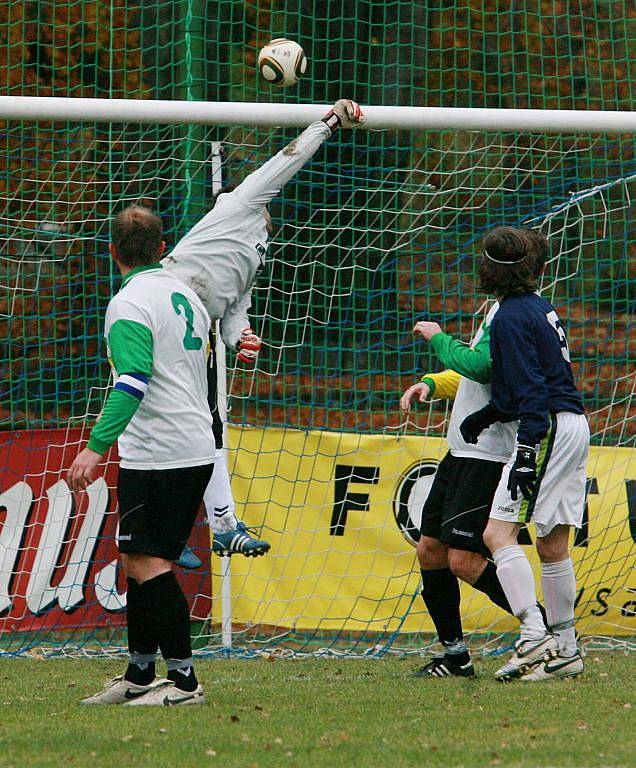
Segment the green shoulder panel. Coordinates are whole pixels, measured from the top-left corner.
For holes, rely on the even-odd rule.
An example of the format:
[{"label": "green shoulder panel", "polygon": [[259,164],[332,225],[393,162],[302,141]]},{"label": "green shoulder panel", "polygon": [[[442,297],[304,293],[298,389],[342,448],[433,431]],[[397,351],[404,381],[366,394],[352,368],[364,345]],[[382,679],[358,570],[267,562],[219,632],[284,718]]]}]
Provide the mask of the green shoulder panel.
[{"label": "green shoulder panel", "polygon": [[141,323],[132,320],[120,319],[114,322],[108,334],[108,343],[112,364],[118,373],[142,373],[149,377],[153,374],[153,339],[151,330]]}]

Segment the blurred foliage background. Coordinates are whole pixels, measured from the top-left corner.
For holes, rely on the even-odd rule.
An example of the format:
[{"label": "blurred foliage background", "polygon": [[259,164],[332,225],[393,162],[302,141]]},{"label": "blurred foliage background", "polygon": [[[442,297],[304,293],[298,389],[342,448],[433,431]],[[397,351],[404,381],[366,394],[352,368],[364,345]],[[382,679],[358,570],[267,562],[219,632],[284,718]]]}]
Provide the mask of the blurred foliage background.
[{"label": "blurred foliage background", "polygon": [[[410,335],[414,320],[427,316],[468,340],[484,297],[476,295],[474,273],[482,232],[497,223],[541,222],[562,255],[552,263],[546,283],[568,329],[575,363],[598,442],[634,444],[634,333],[636,250],[633,197],[636,168],[633,137],[528,137],[520,124],[518,135],[382,131],[340,136],[320,151],[271,208],[278,230],[272,250],[274,260],[255,294],[255,325],[268,342],[257,372],[234,371],[231,420],[256,424],[376,431],[398,427],[400,391],[436,362]],[[26,1],[0,4],[0,83],[8,95],[326,103],[348,95],[367,105],[633,110],[636,75],[636,6],[629,0],[422,0],[418,2],[238,0],[82,0]],[[207,210],[213,182],[209,161],[211,141],[225,142],[224,178],[238,180],[293,136],[295,132],[176,126],[25,123],[0,123],[0,314],[0,422],[4,428],[58,426],[99,410],[101,395],[91,388],[109,381],[100,330],[107,300],[118,284],[107,253],[109,217],[125,203],[142,199],[160,210],[170,246]],[[279,91],[257,76],[255,62],[260,46],[279,35],[300,41],[310,61],[308,73],[298,86]],[[441,432],[443,408],[418,413],[407,428]],[[578,194],[602,185],[608,188],[578,202]]]}]

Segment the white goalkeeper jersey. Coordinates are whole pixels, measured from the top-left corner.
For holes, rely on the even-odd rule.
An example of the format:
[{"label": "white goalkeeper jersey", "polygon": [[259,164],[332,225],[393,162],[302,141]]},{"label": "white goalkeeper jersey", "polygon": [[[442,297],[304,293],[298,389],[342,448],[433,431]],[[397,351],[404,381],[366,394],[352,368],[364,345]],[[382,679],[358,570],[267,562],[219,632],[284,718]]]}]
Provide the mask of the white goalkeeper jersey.
[{"label": "white goalkeeper jersey", "polygon": [[106,314],[105,329],[109,358],[126,370],[114,370],[117,388],[125,390],[142,401],[118,440],[121,467],[132,469],[166,469],[203,465],[213,462],[215,449],[211,415],[207,400],[207,374],[209,319],[204,307],[194,292],[156,263],[150,267],[137,268],[126,276],[121,289],[110,301]]},{"label": "white goalkeeper jersey", "polygon": [[266,259],[268,240],[264,211],[267,205],[310,158],[331,134],[329,127],[321,120],[309,126],[303,133],[247,177],[234,191],[219,196],[215,205],[178,243],[162,263],[201,298],[213,322],[220,318],[223,341],[229,346],[235,347],[243,329],[250,324],[247,313],[251,305],[251,289],[258,273]]},{"label": "white goalkeeper jersey", "polygon": [[[491,400],[491,386],[473,381],[462,376],[455,398],[451,413],[447,437],[450,452],[453,456],[479,459],[507,463],[514,451],[518,422],[503,423],[497,422],[481,433],[477,444],[469,444],[464,441],[459,428],[466,416],[484,407]],[[479,341],[499,308],[499,304],[495,303],[480,326],[472,340],[470,346],[474,347]]]}]

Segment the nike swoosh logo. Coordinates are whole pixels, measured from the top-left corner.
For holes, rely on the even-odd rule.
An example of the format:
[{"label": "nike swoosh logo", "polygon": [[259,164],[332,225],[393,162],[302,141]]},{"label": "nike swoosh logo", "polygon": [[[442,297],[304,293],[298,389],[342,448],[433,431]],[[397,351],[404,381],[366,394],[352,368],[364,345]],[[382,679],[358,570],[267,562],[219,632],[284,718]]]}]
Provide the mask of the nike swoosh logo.
[{"label": "nike swoosh logo", "polygon": [[174,698],[170,699],[166,694],[163,701],[163,705],[168,706],[175,705],[195,698],[194,695],[187,696],[179,698]]},{"label": "nike swoosh logo", "polygon": [[145,690],[136,692],[129,689],[127,689],[124,695],[126,699],[134,699],[147,693],[148,691]]},{"label": "nike swoosh logo", "polygon": [[548,664],[543,668],[547,672],[552,672],[557,671],[562,668],[571,665],[575,659],[569,659],[561,663],[555,664]]}]

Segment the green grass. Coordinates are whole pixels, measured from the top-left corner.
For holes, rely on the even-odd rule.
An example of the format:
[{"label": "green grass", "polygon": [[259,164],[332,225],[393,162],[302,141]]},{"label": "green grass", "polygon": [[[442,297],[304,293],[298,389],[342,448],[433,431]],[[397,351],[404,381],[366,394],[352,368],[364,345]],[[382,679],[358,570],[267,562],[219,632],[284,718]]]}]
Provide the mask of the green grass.
[{"label": "green grass", "polygon": [[419,664],[415,659],[275,661],[198,661],[197,672],[206,688],[207,706],[178,708],[79,707],[77,701],[122,669],[121,661],[4,659],[0,664],[0,766],[110,767],[211,766],[236,767],[353,766],[364,768],[511,766],[633,766],[636,719],[634,655],[598,653],[588,656],[586,674],[579,679],[538,684],[498,684],[491,678],[497,662],[480,660],[478,680],[415,680],[408,675]]}]

